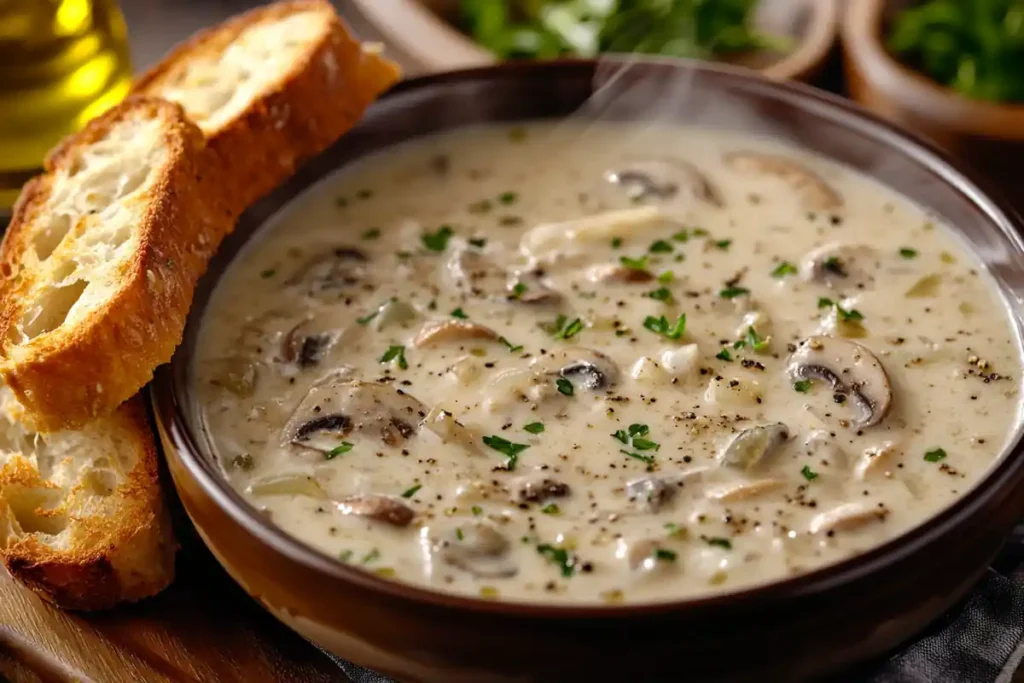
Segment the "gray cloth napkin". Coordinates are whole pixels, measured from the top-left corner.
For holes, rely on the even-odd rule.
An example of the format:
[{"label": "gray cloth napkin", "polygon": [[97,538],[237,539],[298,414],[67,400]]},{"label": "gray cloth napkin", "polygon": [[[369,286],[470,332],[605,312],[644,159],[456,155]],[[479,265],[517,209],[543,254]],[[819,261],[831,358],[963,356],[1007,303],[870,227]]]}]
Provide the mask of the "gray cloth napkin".
[{"label": "gray cloth napkin", "polygon": [[[966,599],[942,617],[914,642],[882,661],[866,665],[834,679],[834,683],[1010,683],[1024,655],[1024,542],[1011,544]],[[353,683],[395,683],[392,679],[327,654]]]}]

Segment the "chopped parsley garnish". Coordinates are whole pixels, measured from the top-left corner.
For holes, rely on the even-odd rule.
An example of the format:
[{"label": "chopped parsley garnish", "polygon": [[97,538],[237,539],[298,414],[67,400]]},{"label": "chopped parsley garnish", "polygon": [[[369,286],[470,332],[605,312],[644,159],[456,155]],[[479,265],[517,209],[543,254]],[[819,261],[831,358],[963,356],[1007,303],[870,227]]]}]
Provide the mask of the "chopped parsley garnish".
[{"label": "chopped parsley garnish", "polygon": [[422,488],[422,484],[417,484],[404,491],[400,496],[407,499],[412,497]]},{"label": "chopped parsley garnish", "polygon": [[487,239],[483,238],[470,238],[468,241],[469,244],[477,248],[484,248],[487,243]]},{"label": "chopped parsley garnish", "polygon": [[341,444],[333,448],[325,454],[325,460],[331,460],[339,455],[347,453],[353,449],[353,444],[349,442],[342,442]]},{"label": "chopped parsley garnish", "polygon": [[527,285],[518,281],[512,288],[511,293],[511,299],[517,300],[521,298],[523,294],[525,294],[528,289]]},{"label": "chopped parsley garnish", "polygon": [[807,393],[810,389],[812,384],[811,380],[799,380],[793,383],[794,390],[800,393]]},{"label": "chopped parsley garnish", "polygon": [[817,304],[817,306],[819,309],[832,307],[835,306],[835,302],[828,298],[823,297],[819,297]]},{"label": "chopped parsley garnish", "polygon": [[675,523],[670,522],[663,525],[669,537],[680,539],[685,538],[687,534],[686,528]]},{"label": "chopped parsley garnish", "polygon": [[761,338],[753,326],[749,326],[744,340],[747,346],[757,353],[765,350],[769,347],[770,340],[766,338]]},{"label": "chopped parsley garnish", "polygon": [[648,315],[643,322],[643,326],[647,329],[670,339],[677,340],[681,338],[685,332],[686,322],[686,314],[682,313],[678,317],[675,323],[671,324],[667,318],[663,315],[657,318]]},{"label": "chopped parsley garnish", "polygon": [[816,479],[819,475],[814,471],[813,471],[809,465],[805,465],[801,470],[802,476],[808,481],[812,481]]},{"label": "chopped parsley garnish", "polygon": [[719,240],[714,243],[717,248],[723,250],[728,250],[729,246],[731,245],[732,241],[731,239],[722,239],[724,240]]},{"label": "chopped parsley garnish", "polygon": [[672,235],[672,239],[679,242],[688,242],[690,235],[688,229],[683,229]]},{"label": "chopped parsley garnish", "polygon": [[508,459],[505,464],[505,469],[511,471],[515,469],[519,454],[530,447],[528,444],[519,444],[511,442],[497,435],[490,435],[482,438],[484,444],[506,456]]},{"label": "chopped parsley garnish", "polygon": [[537,547],[538,553],[545,557],[550,562],[559,566],[561,571],[562,576],[568,578],[573,576],[575,572],[577,561],[576,555],[562,548],[559,548],[550,544],[539,544]]},{"label": "chopped parsley garnish", "polygon": [[462,319],[468,319],[469,316],[465,313],[461,307],[455,309],[451,312],[451,316],[455,318]]},{"label": "chopped parsley garnish", "polygon": [[746,288],[735,286],[730,286],[720,291],[719,296],[724,299],[730,300],[740,296],[749,295],[750,290]]},{"label": "chopped parsley garnish", "polygon": [[658,548],[654,551],[653,555],[656,560],[672,561],[676,561],[677,557],[677,553],[675,551],[668,549]]},{"label": "chopped parsley garnish", "polygon": [[559,316],[558,320],[556,320],[557,330],[554,334],[554,339],[568,340],[580,332],[584,326],[581,319],[577,318],[570,322],[566,323],[564,316]]},{"label": "chopped parsley garnish", "polygon": [[699,227],[694,229],[692,234],[696,237],[704,237],[709,234],[707,230]]},{"label": "chopped parsley garnish", "polygon": [[514,353],[522,350],[523,346],[514,344],[508,340],[504,336],[500,336],[498,341],[507,347],[509,351]]},{"label": "chopped parsley garnish", "polygon": [[558,378],[556,381],[557,390],[565,396],[574,396],[574,386],[568,379],[562,378]]},{"label": "chopped parsley garnish", "polygon": [[907,259],[913,259],[918,255],[918,251],[914,249],[905,247],[899,249],[899,253],[902,258]]},{"label": "chopped parsley garnish", "polygon": [[630,269],[637,270],[645,270],[647,267],[647,256],[645,255],[638,258],[633,258],[626,256],[619,257],[622,265]]},{"label": "chopped parsley garnish", "polygon": [[650,245],[649,250],[652,253],[671,253],[674,249],[670,243],[664,240],[657,240]]},{"label": "chopped parsley garnish", "polygon": [[616,237],[611,240],[611,246],[613,249],[617,249],[622,246],[623,241],[621,237]]},{"label": "chopped parsley garnish", "polygon": [[445,250],[450,239],[454,233],[453,229],[447,225],[442,225],[435,233],[424,233],[421,237],[422,242],[425,247],[432,251],[441,252]]},{"label": "chopped parsley garnish", "polygon": [[948,456],[945,450],[941,448],[936,449],[927,451],[924,456],[924,460],[928,462],[938,462],[945,459]]},{"label": "chopped parsley garnish", "polygon": [[703,537],[703,540],[709,545],[729,550],[732,550],[732,544],[729,539],[720,537]]},{"label": "chopped parsley garnish", "polygon": [[357,318],[357,323],[361,325],[365,325],[372,321],[379,313],[379,309],[364,316]]},{"label": "chopped parsley garnish", "polygon": [[824,269],[830,272],[842,276],[846,274],[842,263],[838,257],[833,256],[828,258],[824,262]]},{"label": "chopped parsley garnish", "polygon": [[728,349],[723,348],[717,353],[715,357],[719,359],[727,362],[731,362],[732,358],[731,354]]},{"label": "chopped parsley garnish", "polygon": [[408,364],[405,355],[405,347],[401,345],[391,345],[378,361],[381,363],[388,363],[397,359],[398,366],[403,370],[408,368]]},{"label": "chopped parsley garnish", "polygon": [[264,279],[268,279],[272,277],[276,274],[276,269],[268,269],[261,272],[261,277]]},{"label": "chopped parsley garnish", "polygon": [[632,458],[639,460],[643,462],[649,466],[653,465],[655,459],[653,455],[645,455],[640,453],[629,451],[624,449],[620,449],[620,452]]},{"label": "chopped parsley garnish", "polygon": [[471,511],[473,515],[478,516],[482,514],[483,510],[481,506],[477,505],[473,505],[471,508]]},{"label": "chopped parsley garnish", "polygon": [[673,271],[665,271],[658,276],[657,281],[663,284],[667,284],[673,282],[675,277]]},{"label": "chopped parsley garnish", "polygon": [[558,505],[554,503],[550,503],[541,509],[542,513],[550,515],[556,515],[560,513],[560,509]]},{"label": "chopped parsley garnish", "polygon": [[790,275],[794,275],[799,272],[797,267],[793,264],[787,261],[783,261],[774,268],[771,273],[771,276],[777,278],[782,278]]},{"label": "chopped parsley garnish", "polygon": [[845,309],[837,303],[828,298],[820,297],[817,304],[819,309],[833,307],[842,322],[857,322],[863,320],[864,316],[856,309]]},{"label": "chopped parsley garnish", "polygon": [[[627,430],[618,430],[611,435],[622,443],[639,451],[660,450],[660,444],[649,439],[641,438],[649,434],[649,428],[647,425],[634,423],[629,426]],[[650,463],[654,461],[652,456],[642,456],[638,458]],[[638,457],[637,454],[626,453],[632,457]]]},{"label": "chopped parsley garnish", "polygon": [[376,227],[367,230],[362,234],[362,238],[368,240],[373,240],[379,238],[381,234],[381,229]]},{"label": "chopped parsley garnish", "polygon": [[353,551],[351,550],[343,550],[339,555],[339,559],[343,562],[348,562],[352,559]]},{"label": "chopped parsley garnish", "polygon": [[661,287],[646,294],[647,297],[660,301],[666,302],[671,300],[672,298],[671,292],[665,287]]},{"label": "chopped parsley garnish", "polygon": [[464,539],[464,534],[461,528],[457,527],[455,530],[455,534],[458,541],[463,541]]},{"label": "chopped parsley garnish", "polygon": [[545,432],[545,425],[540,422],[533,422],[523,426],[523,430],[536,435]]},{"label": "chopped parsley garnish", "polygon": [[376,548],[374,548],[370,551],[360,560],[361,564],[365,565],[370,563],[380,558],[380,551]]},{"label": "chopped parsley garnish", "polygon": [[498,198],[500,203],[504,205],[509,205],[514,203],[517,201],[518,197],[517,193],[508,191],[501,194]]}]

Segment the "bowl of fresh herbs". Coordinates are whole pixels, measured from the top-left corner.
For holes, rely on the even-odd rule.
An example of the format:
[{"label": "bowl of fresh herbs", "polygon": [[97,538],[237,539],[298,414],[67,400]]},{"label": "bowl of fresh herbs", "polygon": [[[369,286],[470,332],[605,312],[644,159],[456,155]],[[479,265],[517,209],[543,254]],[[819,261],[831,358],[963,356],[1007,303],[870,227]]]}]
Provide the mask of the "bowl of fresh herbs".
[{"label": "bowl of fresh herbs", "polygon": [[721,61],[753,68],[772,78],[810,81],[823,70],[835,42],[839,15],[837,0],[352,0],[368,20],[415,71],[439,71],[483,65],[502,60],[580,58],[626,53]]},{"label": "bowl of fresh herbs", "polygon": [[1019,154],[1024,150],[1024,0],[849,0],[841,29],[849,93],[861,103],[914,132],[926,135],[981,169],[1010,190],[1011,199],[1021,194],[1015,185]]}]

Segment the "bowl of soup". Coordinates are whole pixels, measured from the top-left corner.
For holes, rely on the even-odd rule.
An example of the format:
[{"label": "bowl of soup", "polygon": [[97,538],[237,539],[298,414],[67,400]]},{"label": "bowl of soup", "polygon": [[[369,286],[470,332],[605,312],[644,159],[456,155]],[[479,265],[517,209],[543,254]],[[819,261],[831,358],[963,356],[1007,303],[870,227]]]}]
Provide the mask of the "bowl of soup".
[{"label": "bowl of soup", "polygon": [[500,65],[409,80],[383,99],[355,131],[246,213],[201,284],[181,349],[153,384],[155,414],[176,487],[195,527],[223,566],[262,606],[327,651],[406,681],[600,680],[796,680],[831,672],[899,646],[961,597],[984,570],[1021,517],[1021,334],[1024,252],[1015,215],[942,154],[838,98],[719,65],[613,60]]}]

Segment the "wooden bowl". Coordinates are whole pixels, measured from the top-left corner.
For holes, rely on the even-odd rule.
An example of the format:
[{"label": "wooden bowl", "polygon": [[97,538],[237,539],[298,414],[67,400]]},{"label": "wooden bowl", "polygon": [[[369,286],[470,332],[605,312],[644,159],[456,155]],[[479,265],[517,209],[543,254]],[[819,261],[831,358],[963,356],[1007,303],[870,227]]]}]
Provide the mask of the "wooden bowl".
[{"label": "wooden bowl", "polygon": [[[926,135],[956,155],[990,175],[994,181],[1009,188],[1019,175],[1019,160],[1024,149],[1024,106],[1000,104],[970,99],[905,66],[887,51],[884,42],[887,25],[897,11],[912,4],[909,0],[847,0],[847,9],[841,25],[844,64],[850,93],[855,100],[894,122],[916,133]],[[1013,187],[1009,197],[1020,195],[1019,187]]]},{"label": "wooden bowl", "polygon": [[[459,30],[452,21],[457,14],[459,0],[349,0],[381,36],[388,46],[404,56],[410,73],[417,74],[490,65],[496,61],[496,57]],[[770,78],[810,82],[815,79],[826,65],[836,41],[839,12],[837,0],[762,0],[758,16],[758,27],[769,33],[791,37],[796,43],[795,49],[783,57],[765,54],[744,57],[738,63],[755,69]]]},{"label": "wooden bowl", "polygon": [[[820,570],[772,584],[708,597],[651,604],[566,606],[489,601],[441,593],[385,579],[318,552],[282,531],[231,487],[208,447],[189,379],[201,321],[217,279],[254,233],[293,199],[337,169],[391,145],[434,133],[478,124],[566,118],[593,96],[601,70],[626,63],[611,57],[602,61],[517,62],[405,81],[377,103],[354,131],[245,213],[200,282],[182,342],[171,364],[160,368],[151,387],[155,417],[169,468],[186,512],[215,556],[246,591],[286,624],[330,652],[403,681],[426,683],[475,683],[694,680],[731,683],[806,680],[882,654],[917,633],[959,599],[984,572],[1024,512],[1024,462],[1019,425],[1003,456],[963,498],[920,526],[874,550]],[[1021,221],[946,157],[842,99],[803,86],[766,80],[748,71],[716,64],[631,58],[614,78],[627,99],[601,111],[618,120],[647,121],[662,94],[683,80],[691,97],[657,111],[660,119],[730,129],[798,145],[869,176],[944,219],[987,264],[1019,329],[1024,321],[1024,243],[1016,233]]]}]

